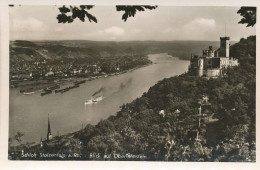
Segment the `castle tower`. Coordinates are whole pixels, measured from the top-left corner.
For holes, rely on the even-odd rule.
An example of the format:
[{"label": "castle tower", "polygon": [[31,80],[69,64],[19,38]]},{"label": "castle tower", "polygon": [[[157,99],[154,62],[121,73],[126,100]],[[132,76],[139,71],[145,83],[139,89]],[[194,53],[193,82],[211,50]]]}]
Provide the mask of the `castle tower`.
[{"label": "castle tower", "polygon": [[199,77],[203,76],[203,72],[204,60],[203,58],[199,58],[198,61],[198,75]]},{"label": "castle tower", "polygon": [[219,57],[224,57],[229,58],[229,53],[230,41],[229,43],[230,37],[220,37],[220,44]]},{"label": "castle tower", "polygon": [[49,115],[48,113],[48,123],[47,136],[47,141],[48,143],[50,139],[51,141],[52,137],[50,125],[50,122]]}]

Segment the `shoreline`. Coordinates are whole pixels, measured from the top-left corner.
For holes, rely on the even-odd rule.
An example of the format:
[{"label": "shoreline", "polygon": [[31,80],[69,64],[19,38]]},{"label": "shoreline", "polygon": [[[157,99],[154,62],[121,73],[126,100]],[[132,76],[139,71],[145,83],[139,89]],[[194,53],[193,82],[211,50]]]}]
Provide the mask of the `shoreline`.
[{"label": "shoreline", "polygon": [[[25,80],[19,81],[9,81],[9,84],[12,84],[11,82],[15,82],[16,85],[18,85],[18,87],[15,87],[11,85],[9,87],[9,89],[17,89],[21,90],[32,89],[33,87],[33,91],[31,91],[25,94],[23,93],[25,95],[29,95],[42,92],[44,91],[44,88],[55,85],[59,85],[63,88],[65,88],[73,84],[73,82],[78,81],[84,80],[86,81],[90,81],[101,78],[105,78],[111,76],[119,75],[136,70],[137,69],[148,66],[153,64],[157,64],[157,62],[153,62],[153,61],[149,59],[150,63],[132,68],[131,69],[108,74],[104,73],[101,75],[93,76],[89,76],[87,79],[85,76],[85,78],[74,76],[69,77],[65,78],[66,77],[55,79],[42,79],[23,81]],[[155,54],[147,54],[147,56],[152,55],[161,54],[165,54],[169,56],[175,60],[181,60],[186,61],[188,60],[182,59],[178,58],[180,57],[175,57],[171,55],[168,53],[157,53]]]},{"label": "shoreline", "polygon": [[55,79],[48,83],[49,80],[47,79],[36,80],[22,81],[18,83],[18,87],[14,88],[9,87],[9,89],[18,89],[24,91],[22,90],[28,89],[32,89],[32,91],[28,92],[21,92],[21,94],[28,95],[43,92],[45,87],[46,88],[50,86],[58,84],[59,85],[63,88],[67,87],[71,85],[76,81],[81,81],[83,80],[88,81],[92,81],[97,79],[120,75],[129,72],[131,72],[137,69],[148,66],[155,63],[152,62],[141,66],[138,66],[131,69],[118,72],[114,73],[100,75],[94,76],[90,76],[87,78],[83,78],[74,76],[66,78]]},{"label": "shoreline", "polygon": [[[150,65],[155,64],[150,60],[152,62],[141,66],[140,66],[130,69],[126,71],[122,71],[117,73],[113,73],[102,76],[97,76],[96,78],[90,77],[92,78],[81,78],[73,77],[72,79],[68,80],[62,80],[67,82],[64,83],[66,84],[61,85],[61,88],[64,88],[64,85],[70,85],[72,82],[77,81],[84,80],[88,81],[92,81],[97,79],[104,78],[111,76],[115,76],[123,74],[129,72],[131,72],[140,68],[146,67]],[[81,130],[76,130],[78,131],[72,131],[65,134],[59,136],[60,138],[67,139],[79,132]],[[30,147],[35,147],[40,146],[40,143],[38,142],[34,142],[26,141],[33,144],[30,145]],[[43,91],[44,91],[43,89],[39,90],[39,89],[34,92],[30,94],[22,94],[25,95],[29,95],[42,92]],[[11,147],[16,147],[20,145],[11,145],[13,146],[8,146]],[[52,140],[56,140],[57,136],[54,136]],[[94,126],[97,124],[90,124]],[[63,79],[59,80],[60,81]],[[16,88],[17,89],[20,87]]]}]

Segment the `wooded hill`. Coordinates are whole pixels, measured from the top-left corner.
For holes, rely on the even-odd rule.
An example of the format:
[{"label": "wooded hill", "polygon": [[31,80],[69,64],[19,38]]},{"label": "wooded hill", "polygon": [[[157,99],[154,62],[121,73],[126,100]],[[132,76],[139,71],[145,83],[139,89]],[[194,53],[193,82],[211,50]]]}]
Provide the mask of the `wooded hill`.
[{"label": "wooded hill", "polygon": [[[226,76],[215,79],[209,79],[194,77],[185,74],[160,81],[141,97],[129,104],[123,105],[121,111],[116,116],[112,116],[108,119],[102,121],[95,126],[87,125],[85,129],[79,132],[74,136],[83,142],[82,154],[86,153],[86,157],[92,152],[104,154],[114,153],[123,153],[142,154],[147,155],[148,159],[153,160],[186,161],[255,161],[255,84],[256,67],[254,62],[246,62],[255,59],[255,35],[241,40],[231,48],[231,56],[240,59],[240,66],[229,70]],[[202,119],[200,129],[198,126],[198,108],[201,103],[202,95],[208,96],[209,100],[202,107],[202,113],[206,116]],[[195,141],[198,128],[200,141]],[[158,113],[162,110],[164,110],[165,115]]]}]

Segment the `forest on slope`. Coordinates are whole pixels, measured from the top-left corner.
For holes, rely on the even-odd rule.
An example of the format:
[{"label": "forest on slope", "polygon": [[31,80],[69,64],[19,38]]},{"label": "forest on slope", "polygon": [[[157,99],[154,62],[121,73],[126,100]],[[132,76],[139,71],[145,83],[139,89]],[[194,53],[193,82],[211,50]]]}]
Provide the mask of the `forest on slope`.
[{"label": "forest on slope", "polygon": [[[229,70],[226,76],[208,80],[204,78],[194,77],[185,74],[160,81],[141,97],[129,104],[123,105],[121,111],[116,116],[112,116],[108,119],[102,121],[95,126],[87,125],[84,130],[78,132],[75,137],[80,139],[83,143],[83,154],[87,150],[86,156],[94,152],[103,154],[116,153],[123,153],[142,154],[147,155],[149,160],[192,161],[255,161],[255,104],[256,66],[255,62],[256,40],[256,36],[252,36],[245,39],[241,39],[240,42],[231,47],[231,56],[239,59],[240,66]],[[198,128],[198,116],[197,112],[199,105],[202,105],[202,113],[206,116],[202,119],[200,128]],[[209,100],[203,105],[201,100],[203,95],[208,96]],[[196,141],[196,129],[199,130],[200,141]],[[159,113],[160,110],[164,110],[164,115]]]},{"label": "forest on slope", "polygon": [[[146,156],[141,159],[124,158],[121,160],[146,160],[169,161],[239,161],[243,162],[248,161],[253,163],[256,159],[256,140],[255,136],[256,112],[256,65],[255,61],[256,40],[256,36],[251,36],[246,39],[242,39],[237,43],[231,47],[230,56],[239,59],[240,65],[229,70],[225,76],[213,79],[206,79],[202,77],[197,77],[191,76],[187,73],[162,80],[152,87],[139,98],[130,103],[121,106],[121,110],[115,115],[101,121],[96,125],[88,125],[81,130],[74,133],[69,145],[65,145],[64,142],[59,142],[52,147],[47,147],[39,149],[39,146],[30,149],[30,151],[54,153],[71,153],[75,152],[80,154],[81,158],[65,158],[63,159],[104,160],[119,160],[112,157],[103,157],[106,155],[124,154],[142,155]],[[201,115],[199,116],[199,108],[201,108]],[[200,126],[199,125],[199,117],[201,117]],[[93,155],[100,155],[94,158]],[[62,141],[63,137],[58,138]]]}]

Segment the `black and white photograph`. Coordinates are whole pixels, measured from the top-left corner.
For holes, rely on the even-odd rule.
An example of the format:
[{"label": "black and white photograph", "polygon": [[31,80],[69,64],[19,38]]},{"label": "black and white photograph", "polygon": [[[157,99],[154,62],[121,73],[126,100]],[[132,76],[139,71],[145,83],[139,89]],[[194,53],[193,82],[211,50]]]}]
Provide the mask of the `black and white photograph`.
[{"label": "black and white photograph", "polygon": [[9,5],[9,96],[8,139],[8,160],[14,162],[21,160],[97,161],[101,162],[114,161],[177,162],[256,162],[256,38],[257,6],[176,6],[154,5]]}]

